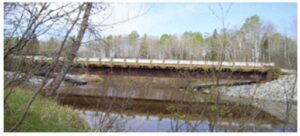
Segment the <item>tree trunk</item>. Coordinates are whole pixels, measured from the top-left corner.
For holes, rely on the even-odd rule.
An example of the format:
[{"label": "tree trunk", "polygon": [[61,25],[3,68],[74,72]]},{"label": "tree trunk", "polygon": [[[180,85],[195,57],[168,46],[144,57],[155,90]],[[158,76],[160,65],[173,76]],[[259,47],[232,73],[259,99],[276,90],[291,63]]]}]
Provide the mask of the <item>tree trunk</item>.
[{"label": "tree trunk", "polygon": [[61,83],[64,79],[66,74],[69,70],[73,62],[73,60],[76,56],[77,53],[80,46],[86,30],[88,26],[88,21],[92,7],[92,3],[85,3],[85,10],[80,28],[80,30],[77,36],[70,49],[70,53],[67,56],[63,66],[60,73],[58,75],[54,80],[46,91],[47,91],[47,95],[55,95],[56,93],[56,91],[59,87]]}]

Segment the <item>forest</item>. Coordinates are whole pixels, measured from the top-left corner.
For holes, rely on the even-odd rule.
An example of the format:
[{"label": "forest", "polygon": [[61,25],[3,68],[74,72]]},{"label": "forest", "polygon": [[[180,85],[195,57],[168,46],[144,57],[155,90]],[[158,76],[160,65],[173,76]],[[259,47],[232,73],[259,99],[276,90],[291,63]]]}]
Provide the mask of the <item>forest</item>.
[{"label": "forest", "polygon": [[[297,40],[291,38],[284,34],[277,32],[275,27],[270,23],[262,23],[258,15],[254,15],[247,18],[241,28],[235,29],[214,30],[211,34],[206,34],[204,35],[200,32],[187,31],[180,35],[168,34],[166,33],[160,36],[153,36],[145,34],[139,34],[136,30],[127,35],[113,35],[103,36],[102,40],[91,41],[82,45],[78,53],[78,57],[86,57],[90,58],[94,57],[99,58],[136,58],[159,59],[199,60],[216,61],[224,61],[255,62],[273,62],[278,66],[284,68],[291,68],[296,69],[297,65]],[[26,49],[25,47],[24,53],[31,54],[51,55],[59,50],[59,44],[64,39],[57,37],[51,37],[45,40],[39,40],[35,34]],[[9,43],[5,45],[13,44],[14,39],[18,40],[19,37],[5,38],[5,40]],[[69,37],[65,48],[71,45],[72,40],[75,37]]]}]

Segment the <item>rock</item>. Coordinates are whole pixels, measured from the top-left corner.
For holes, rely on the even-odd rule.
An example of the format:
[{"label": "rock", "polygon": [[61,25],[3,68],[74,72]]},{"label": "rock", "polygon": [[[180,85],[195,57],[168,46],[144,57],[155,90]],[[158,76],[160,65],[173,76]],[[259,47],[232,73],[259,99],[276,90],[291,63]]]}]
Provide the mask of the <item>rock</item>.
[{"label": "rock", "polygon": [[283,102],[291,99],[293,100],[297,100],[297,90],[295,85],[296,75],[285,75],[280,78],[266,83],[256,84],[247,85],[235,86],[228,87],[221,89],[220,89],[223,94],[223,95],[236,97],[240,97],[249,98],[253,97],[257,99],[268,100],[283,101]]},{"label": "rock", "polygon": [[208,89],[204,89],[203,92],[203,93],[207,94],[210,94],[210,90]]},{"label": "rock", "polygon": [[179,88],[179,91],[184,91],[184,89],[183,88]]}]

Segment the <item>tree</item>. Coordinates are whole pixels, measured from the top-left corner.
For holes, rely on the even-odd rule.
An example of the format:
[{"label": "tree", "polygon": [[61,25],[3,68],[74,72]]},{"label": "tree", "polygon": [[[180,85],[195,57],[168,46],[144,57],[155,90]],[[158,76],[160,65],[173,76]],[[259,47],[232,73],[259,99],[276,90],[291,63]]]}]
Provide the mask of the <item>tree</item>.
[{"label": "tree", "polygon": [[139,33],[138,35],[137,31],[133,30],[135,31],[133,31],[128,35],[129,41],[130,46],[131,45],[135,45],[137,41],[138,37],[139,39]]},{"label": "tree", "polygon": [[41,45],[39,49],[40,49],[40,53],[43,54],[49,55],[56,52],[59,46],[59,42],[60,42],[59,40],[54,38],[55,37],[51,37],[49,40],[44,43],[44,45]]},{"label": "tree", "polygon": [[171,48],[169,54],[170,52],[171,59],[180,59],[180,42],[177,36],[175,35],[170,35],[169,39],[169,43],[171,47],[169,48]]},{"label": "tree", "polygon": [[183,58],[186,59],[191,59],[198,58],[199,56],[199,52],[201,52],[200,45],[200,44],[203,40],[203,37],[201,33],[199,32],[198,32],[187,31],[183,33],[181,37],[182,45],[181,45],[183,49]]},{"label": "tree", "polygon": [[271,61],[270,58],[271,60],[270,46],[269,46],[271,35],[273,35],[276,31],[276,30],[273,24],[271,23],[264,23],[263,25],[262,23],[261,29],[261,33],[263,33],[264,34],[262,38],[261,53],[263,53],[260,58],[263,59],[260,61]]},{"label": "tree", "polygon": [[259,31],[261,25],[259,16],[255,15],[252,16],[247,18],[244,23],[242,27],[242,30],[247,33],[252,33],[257,34]]},{"label": "tree", "polygon": [[200,32],[197,32],[193,33],[193,39],[192,37],[194,44],[198,44],[203,41],[203,37],[201,33]]},{"label": "tree", "polygon": [[80,48],[81,42],[83,38],[87,28],[89,24],[88,23],[88,19],[89,21],[90,14],[93,4],[91,3],[84,3],[84,12],[81,23],[79,32],[76,38],[73,42],[71,46],[71,48],[69,48],[70,53],[66,57],[66,61],[62,68],[60,72],[56,77],[47,90],[48,95],[55,95],[56,93],[56,91],[60,85],[66,74],[69,70],[73,62],[74,57],[75,58],[79,48]]},{"label": "tree", "polygon": [[137,46],[138,46],[137,44],[139,36],[140,35],[136,32],[138,31],[132,31],[128,36],[128,41],[131,47],[131,54],[129,55],[133,55],[130,57],[138,57],[138,54],[139,50]]},{"label": "tree", "polygon": [[165,34],[161,35],[161,36],[159,40],[160,44],[163,45],[167,44],[169,40],[169,35],[168,34]]},{"label": "tree", "polygon": [[[297,51],[296,47],[297,47],[296,41],[288,37],[277,32],[271,35],[268,42],[269,42],[270,48],[269,46],[270,60],[273,62],[278,66],[286,68],[296,68],[297,64],[296,62],[297,58]],[[291,57],[293,61],[289,61],[289,58]],[[294,55],[291,55],[292,54]]]},{"label": "tree", "polygon": [[19,41],[19,37],[4,37],[4,49],[6,49],[10,48],[14,45]]},{"label": "tree", "polygon": [[[4,23],[7,29],[4,30],[5,37],[19,37],[18,42],[8,48],[5,48],[4,53],[4,59],[6,60],[9,55],[19,53],[27,46],[30,40],[36,37],[43,35],[56,26],[61,23],[65,21],[65,17],[70,17],[71,14],[78,10],[80,6],[77,7],[69,3],[65,4],[57,4],[55,9],[51,8],[52,3],[43,2],[45,3],[5,3],[5,7],[7,7],[4,20]],[[62,10],[63,8],[68,10]]]},{"label": "tree", "polygon": [[225,60],[226,58],[226,52],[229,45],[229,41],[227,33],[228,21],[227,23],[226,19],[231,9],[232,4],[230,4],[225,10],[225,7],[220,3],[218,4],[219,8],[219,13],[215,12],[217,11],[215,10],[210,7],[209,8],[212,14],[220,21],[222,25],[221,26],[221,33],[220,40],[218,40],[219,48],[218,56],[217,60],[221,62]]},{"label": "tree", "polygon": [[268,52],[269,44],[269,40],[267,36],[266,37],[266,33],[263,38],[263,41],[261,47],[261,61],[266,61],[269,55],[269,50]]},{"label": "tree", "polygon": [[255,15],[252,16],[247,18],[244,23],[242,27],[241,28],[241,32],[242,30],[245,34],[246,39],[249,41],[247,45],[252,47],[252,61],[258,62],[259,56],[260,56],[259,53],[260,53],[259,50],[258,45],[260,45],[260,32],[261,24],[259,16]]},{"label": "tree", "polygon": [[169,40],[169,35],[165,33],[166,34],[161,35],[159,39],[159,46],[157,46],[161,49],[158,51],[160,55],[159,54],[159,58],[164,59],[165,59],[169,56],[167,56],[168,52]]},{"label": "tree", "polygon": [[209,51],[210,49],[209,59],[215,61],[217,60],[217,56],[218,44],[218,36],[219,36],[217,31],[215,28],[213,34],[209,39],[210,46]]},{"label": "tree", "polygon": [[[48,32],[55,27],[57,28],[61,26],[63,30],[59,31],[60,33],[65,32],[64,38],[62,42],[59,50],[57,54],[50,64],[42,65],[38,64],[33,66],[20,78],[16,79],[17,80],[27,81],[35,74],[45,71],[45,77],[42,82],[41,86],[37,89],[31,97],[27,104],[25,105],[25,109],[17,123],[8,131],[14,131],[21,125],[28,113],[32,104],[36,98],[44,88],[46,84],[49,80],[49,74],[50,76],[57,67],[62,51],[67,40],[74,27],[80,19],[85,20],[85,15],[83,18],[79,18],[83,9],[80,8],[87,3],[81,4],[75,4],[73,5],[69,3],[65,4],[59,4],[55,5],[55,8],[51,7],[52,3],[16,3],[14,9],[9,12],[13,14],[8,16],[6,12],[5,24],[9,27],[5,31],[5,37],[20,37],[20,39],[13,45],[5,49],[4,60],[8,63],[12,63],[17,61],[9,59],[11,55],[22,53],[31,43],[37,44],[37,36],[40,36]],[[81,25],[80,33],[77,39],[80,41],[82,40],[83,31],[87,24],[83,21]],[[61,80],[56,84],[52,84],[53,89],[56,94],[57,87],[56,85],[60,86]],[[60,75],[55,78],[63,79],[65,75]],[[10,87],[10,86],[15,80],[11,81],[6,87]],[[73,13],[78,13],[77,18],[74,18]],[[70,53],[75,52],[76,48],[72,48]],[[70,26],[70,28],[68,27],[67,31],[63,31],[66,26]],[[12,90],[4,97],[7,99]],[[24,66],[18,66],[20,67],[24,69]],[[15,24],[10,22],[18,22]],[[23,82],[18,82],[19,85]],[[73,42],[77,44],[78,46],[78,42]],[[64,25],[60,24],[64,22]],[[67,25],[70,23],[72,25]],[[87,5],[87,9],[89,9]],[[71,20],[65,19],[67,18]]]},{"label": "tree", "polygon": [[141,46],[139,52],[139,57],[144,58],[148,58],[148,49],[149,51],[148,47],[149,49],[148,45],[149,47],[148,43],[147,34],[144,34],[143,38],[141,40]]},{"label": "tree", "polygon": [[199,44],[202,40],[203,42],[203,37],[201,33],[200,32],[196,32],[186,31],[188,32],[184,32],[182,37],[186,39],[188,39],[192,41],[194,45],[197,44]]},{"label": "tree", "polygon": [[105,57],[111,57],[110,52],[113,45],[113,37],[114,36],[111,35],[107,36],[104,40],[105,42],[104,47],[105,51],[104,49],[105,53]]},{"label": "tree", "polygon": [[122,35],[117,35],[119,36],[115,36],[113,40],[114,42],[114,48],[113,46],[114,50],[114,57],[122,57],[122,48],[121,50],[122,42]]},{"label": "tree", "polygon": [[28,54],[38,54],[39,52],[39,42],[36,35],[34,34],[32,39],[29,40],[28,47],[27,45],[25,49],[24,49],[27,55]]}]

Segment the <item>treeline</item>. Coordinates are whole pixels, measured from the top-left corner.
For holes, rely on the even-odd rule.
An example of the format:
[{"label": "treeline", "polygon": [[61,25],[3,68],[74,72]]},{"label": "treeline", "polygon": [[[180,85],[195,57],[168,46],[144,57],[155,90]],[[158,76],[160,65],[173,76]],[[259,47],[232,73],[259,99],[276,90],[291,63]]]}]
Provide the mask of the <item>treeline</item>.
[{"label": "treeline", "polygon": [[[285,68],[292,68],[296,69],[297,65],[297,41],[288,37],[289,36],[277,32],[275,26],[269,23],[262,23],[258,15],[253,15],[245,20],[244,24],[239,29],[231,29],[215,30],[209,35],[204,36],[199,32],[186,31],[181,36],[169,34],[164,34],[159,37],[152,36],[145,34],[139,34],[136,30],[127,35],[116,35],[118,36],[109,35],[99,40],[85,42],[78,52],[78,57],[119,58],[136,58],[159,59],[170,59],[193,60],[231,61],[256,62],[275,62],[276,65]],[[61,39],[52,37],[48,40],[43,42],[38,42],[34,39],[32,46],[28,46],[25,50],[31,53],[48,54],[55,53],[59,48],[59,43],[61,43]],[[72,37],[70,37],[67,42],[65,48],[72,44]]]},{"label": "treeline", "polygon": [[295,39],[291,39],[286,35],[277,32],[275,27],[271,24],[263,24],[260,20],[259,16],[255,15],[246,19],[241,28],[237,29],[225,29],[218,32],[216,29],[210,36],[204,36],[198,32],[186,32],[179,36],[168,34],[164,34],[159,37],[155,37],[145,34],[141,36],[135,31],[134,31],[127,35],[123,36],[106,36],[101,43],[95,42],[89,43],[79,54],[79,56],[86,57],[113,57],[132,58],[165,59],[201,60],[228,61],[265,62],[274,62],[278,66],[289,68],[296,68],[297,58],[297,43]]}]

